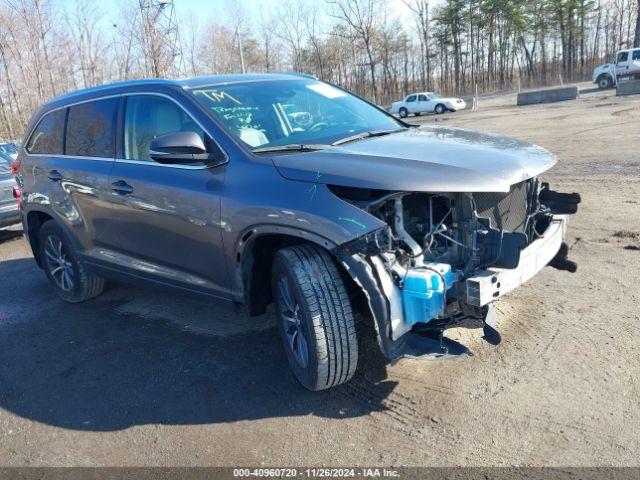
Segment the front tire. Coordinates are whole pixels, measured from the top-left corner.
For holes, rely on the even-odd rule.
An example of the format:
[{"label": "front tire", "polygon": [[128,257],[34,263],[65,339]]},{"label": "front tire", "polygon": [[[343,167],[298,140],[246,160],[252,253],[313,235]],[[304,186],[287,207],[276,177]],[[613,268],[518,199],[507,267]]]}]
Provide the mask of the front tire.
[{"label": "front tire", "polygon": [[306,388],[313,391],[324,390],[348,381],[355,373],[358,356],[358,347],[354,320],[349,299],[338,269],[327,252],[317,247],[309,245],[301,245],[282,249],[276,253],[272,270],[272,286],[281,337],[291,369],[298,380]]},{"label": "front tire", "polygon": [[444,114],[446,111],[447,110],[445,106],[441,104],[437,104],[435,108],[435,113],[438,114]]},{"label": "front tire", "polygon": [[49,220],[42,225],[39,235],[39,255],[47,277],[56,290],[61,299],[70,303],[79,303],[101,295],[104,288],[104,280],[88,272],[85,267],[80,261],[66,233],[58,223],[53,220]]},{"label": "front tire", "polygon": [[607,89],[611,87],[613,82],[612,81],[611,77],[608,75],[601,75],[598,79],[598,85],[599,89]]},{"label": "front tire", "polygon": [[399,109],[399,114],[400,118],[405,118],[407,117],[409,112],[408,111],[406,108],[403,107]]}]

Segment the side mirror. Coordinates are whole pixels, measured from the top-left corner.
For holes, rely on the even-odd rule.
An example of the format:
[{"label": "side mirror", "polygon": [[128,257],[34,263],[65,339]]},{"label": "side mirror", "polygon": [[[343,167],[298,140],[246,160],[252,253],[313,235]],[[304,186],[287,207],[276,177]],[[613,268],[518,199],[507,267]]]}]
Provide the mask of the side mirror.
[{"label": "side mirror", "polygon": [[185,131],[166,134],[157,137],[151,141],[149,149],[150,158],[159,163],[164,164],[182,164],[202,162],[207,163],[211,160],[215,160],[207,151],[205,146],[200,136],[194,132],[190,131]]}]

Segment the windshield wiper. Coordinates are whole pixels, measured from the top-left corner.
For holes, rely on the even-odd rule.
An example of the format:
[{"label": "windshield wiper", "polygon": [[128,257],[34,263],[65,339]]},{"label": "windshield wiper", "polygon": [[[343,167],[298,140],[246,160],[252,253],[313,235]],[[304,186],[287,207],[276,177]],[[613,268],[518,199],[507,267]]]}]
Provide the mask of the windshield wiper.
[{"label": "windshield wiper", "polygon": [[387,130],[367,131],[343,138],[331,144],[335,146],[339,145],[353,141],[374,137],[381,136],[397,132],[406,130],[405,126],[400,128],[393,129]]},{"label": "windshield wiper", "polygon": [[331,145],[321,144],[286,144],[288,145],[283,145],[263,147],[254,148],[252,151],[254,153],[277,152],[284,151],[313,151],[326,149],[331,147]]}]

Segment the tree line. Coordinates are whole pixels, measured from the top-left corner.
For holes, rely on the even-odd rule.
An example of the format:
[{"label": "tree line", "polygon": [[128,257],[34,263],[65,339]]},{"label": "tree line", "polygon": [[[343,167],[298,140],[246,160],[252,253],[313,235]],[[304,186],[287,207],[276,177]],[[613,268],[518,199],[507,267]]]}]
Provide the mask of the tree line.
[{"label": "tree line", "polygon": [[176,77],[223,73],[288,71],[305,72],[347,88],[384,106],[413,90],[430,90],[459,95],[554,84],[589,79],[594,66],[611,60],[618,49],[640,46],[640,0],[401,0],[410,16],[397,14],[397,3],[383,0],[277,0],[265,2],[260,12],[249,12],[240,1],[210,2],[216,14],[211,21],[202,21],[195,12],[180,12],[180,0],[174,1],[178,21],[172,22],[156,9],[158,2],[147,0],[123,0],[113,11],[100,12],[101,3],[88,0],[75,0],[63,6],[52,0],[0,0],[0,139],[19,139],[33,111],[47,99],[66,92],[114,81],[151,77]]}]

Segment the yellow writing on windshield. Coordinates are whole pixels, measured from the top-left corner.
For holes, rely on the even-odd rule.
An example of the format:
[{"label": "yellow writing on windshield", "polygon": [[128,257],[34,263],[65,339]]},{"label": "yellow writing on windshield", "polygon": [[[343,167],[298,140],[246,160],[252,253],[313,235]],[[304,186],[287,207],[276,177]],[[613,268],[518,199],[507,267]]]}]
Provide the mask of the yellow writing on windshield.
[{"label": "yellow writing on windshield", "polygon": [[193,93],[197,95],[199,94],[204,96],[213,102],[220,102],[226,99],[234,102],[239,105],[242,105],[242,103],[231,95],[225,92],[216,90],[215,88],[210,90],[195,90]]}]

